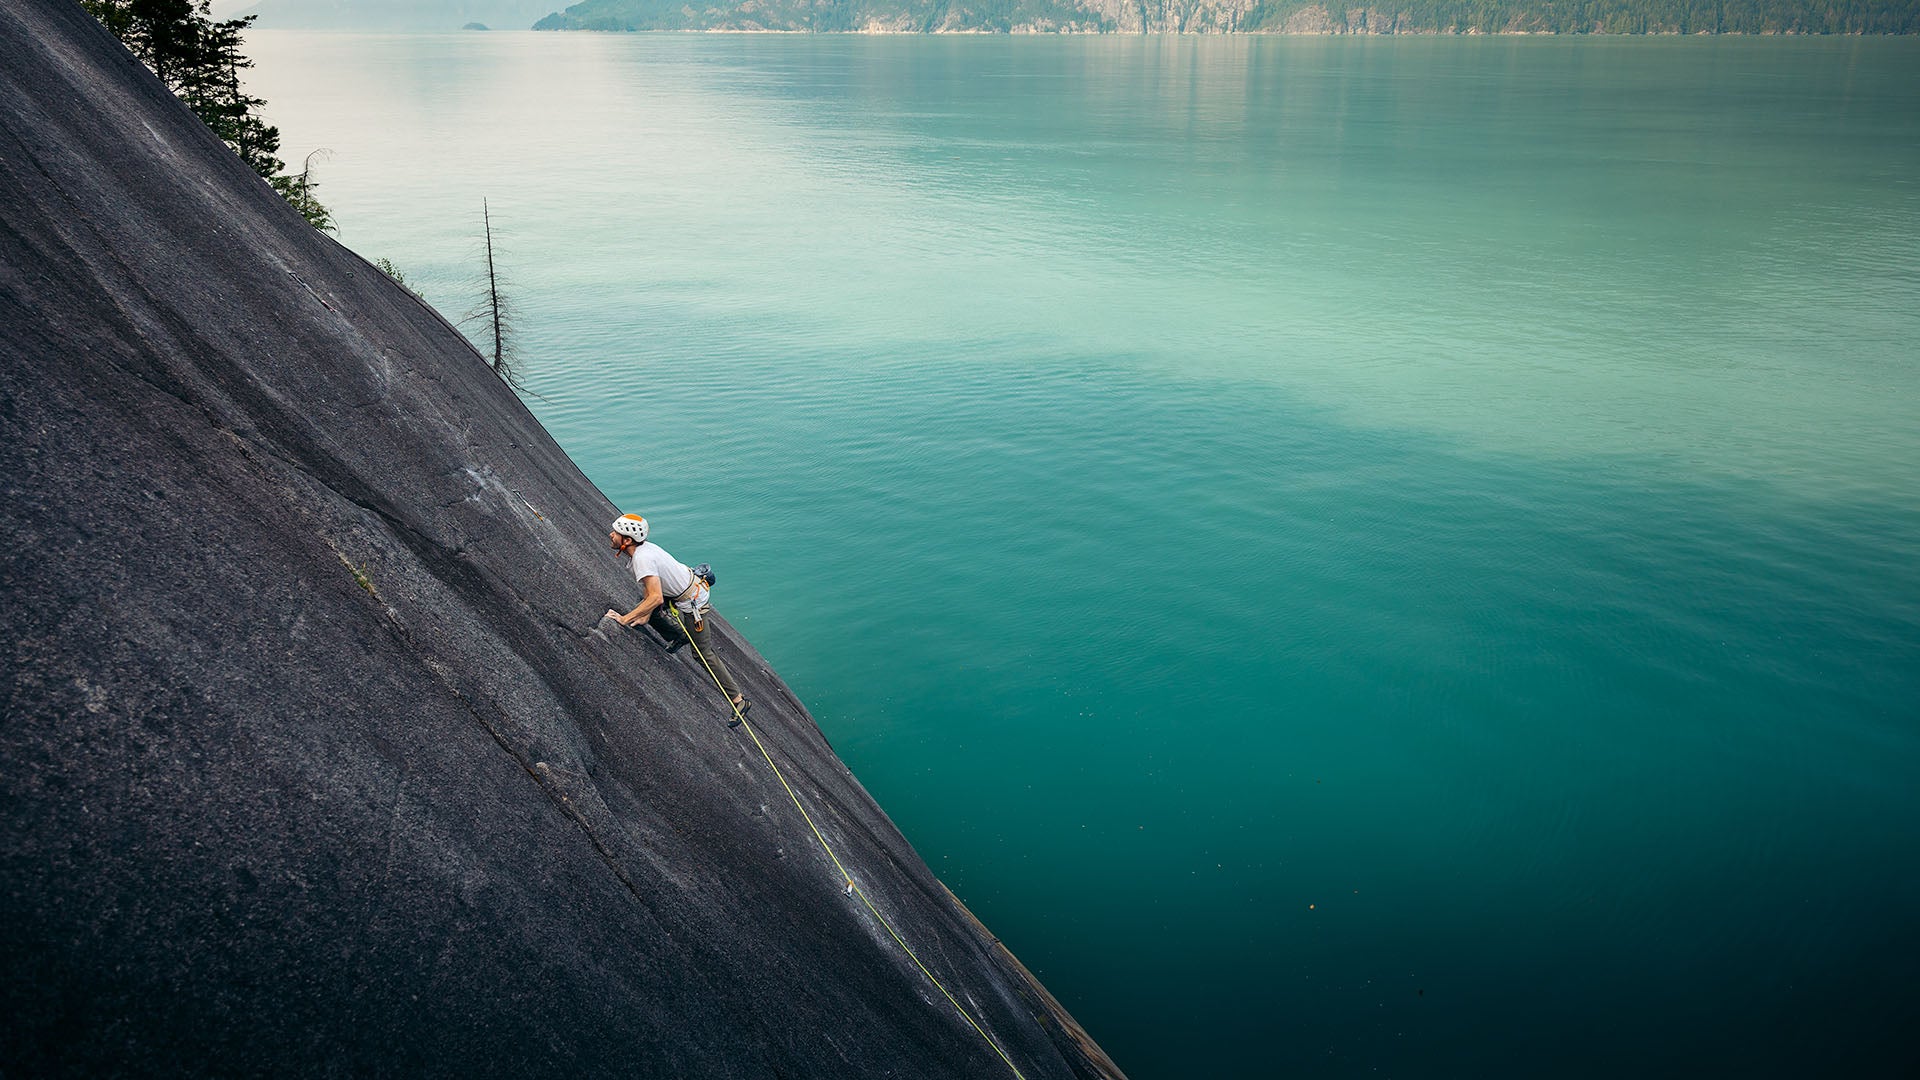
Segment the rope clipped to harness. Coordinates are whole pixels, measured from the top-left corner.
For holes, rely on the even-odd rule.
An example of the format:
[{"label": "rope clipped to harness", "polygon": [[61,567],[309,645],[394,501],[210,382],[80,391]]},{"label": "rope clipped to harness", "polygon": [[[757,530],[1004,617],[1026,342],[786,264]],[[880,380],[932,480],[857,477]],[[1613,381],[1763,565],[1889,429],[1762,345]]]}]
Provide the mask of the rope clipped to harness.
[{"label": "rope clipped to harness", "polygon": [[[1016,1080],[1025,1080],[1024,1076],[1008,1055],[928,968],[854,880],[812,818],[740,707],[729,698],[729,706],[735,716],[731,725],[745,730],[844,881],[844,895],[859,898],[877,921],[928,980],[1011,1070]],[[724,697],[727,693],[696,639],[688,629],[679,611],[675,609],[672,616],[690,642],[704,669]],[[710,569],[706,581],[711,582]]]}]

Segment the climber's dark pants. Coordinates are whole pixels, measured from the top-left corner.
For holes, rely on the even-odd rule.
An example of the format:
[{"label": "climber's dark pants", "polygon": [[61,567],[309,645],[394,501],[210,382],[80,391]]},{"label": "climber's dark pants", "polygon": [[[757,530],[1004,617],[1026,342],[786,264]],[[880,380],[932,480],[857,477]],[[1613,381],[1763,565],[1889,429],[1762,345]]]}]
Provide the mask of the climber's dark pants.
[{"label": "climber's dark pants", "polygon": [[[697,646],[696,663],[702,655],[729,698],[741,696],[741,692],[726,665],[717,655],[712,644],[713,639],[704,621],[696,622],[692,616],[677,610],[670,604],[663,604],[649,616],[649,623],[669,644],[690,641]],[[691,639],[680,627],[683,621],[692,633]]]}]

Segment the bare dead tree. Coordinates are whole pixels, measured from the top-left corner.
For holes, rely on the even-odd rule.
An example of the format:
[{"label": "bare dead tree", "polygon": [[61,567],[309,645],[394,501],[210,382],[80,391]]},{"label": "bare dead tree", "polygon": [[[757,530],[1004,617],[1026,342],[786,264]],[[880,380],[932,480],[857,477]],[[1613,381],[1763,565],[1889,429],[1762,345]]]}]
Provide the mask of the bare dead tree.
[{"label": "bare dead tree", "polygon": [[488,203],[483,198],[483,235],[485,270],[479,302],[461,320],[462,326],[478,323],[482,334],[491,341],[489,362],[495,373],[518,392],[526,391],[517,363],[514,306],[509,293],[509,284],[500,271]]}]

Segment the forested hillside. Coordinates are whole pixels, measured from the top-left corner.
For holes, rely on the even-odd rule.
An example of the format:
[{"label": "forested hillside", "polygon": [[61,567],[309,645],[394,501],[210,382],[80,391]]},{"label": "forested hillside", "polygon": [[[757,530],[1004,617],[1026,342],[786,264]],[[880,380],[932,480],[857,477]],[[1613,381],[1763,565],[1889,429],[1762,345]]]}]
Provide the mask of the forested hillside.
[{"label": "forested hillside", "polygon": [[1920,31],[1920,0],[1446,0],[1414,0],[1355,7],[1295,0],[723,0],[701,4],[672,0],[587,0],[537,22],[535,29],[630,30],[761,30],[829,32],[1047,32],[1196,33],[1263,32],[1337,34],[1361,33],[1852,34],[1906,34]]},{"label": "forested hillside", "polygon": [[567,6],[565,0],[262,0],[240,9],[236,14],[257,16],[257,25],[264,29],[313,29],[402,31],[451,31],[476,22],[495,29],[525,30],[539,17]]}]

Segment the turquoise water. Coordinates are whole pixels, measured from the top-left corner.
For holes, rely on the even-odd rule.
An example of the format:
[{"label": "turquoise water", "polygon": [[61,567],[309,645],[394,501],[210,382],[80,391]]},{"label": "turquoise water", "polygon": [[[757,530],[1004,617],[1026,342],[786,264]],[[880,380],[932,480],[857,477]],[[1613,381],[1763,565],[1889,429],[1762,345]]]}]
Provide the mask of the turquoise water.
[{"label": "turquoise water", "polygon": [[838,749],[942,877],[1047,983],[1131,1076],[1892,1075],[1918,1063],[1920,893],[1920,42],[1868,40],[982,40],[489,34],[394,37],[256,33],[254,82],[294,152],[331,147],[318,172],[350,247],[394,262],[447,313],[470,304],[480,200],[489,198],[520,299],[531,405],[603,491],[650,518],[673,551],[717,566],[721,604],[810,705]]}]

